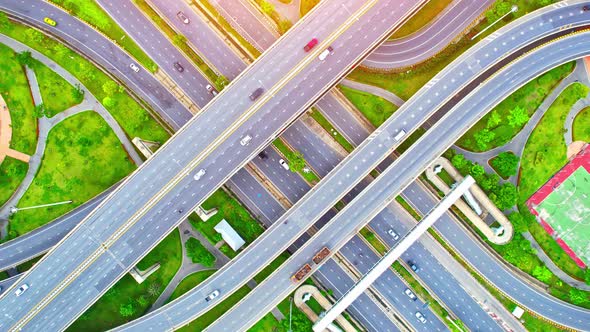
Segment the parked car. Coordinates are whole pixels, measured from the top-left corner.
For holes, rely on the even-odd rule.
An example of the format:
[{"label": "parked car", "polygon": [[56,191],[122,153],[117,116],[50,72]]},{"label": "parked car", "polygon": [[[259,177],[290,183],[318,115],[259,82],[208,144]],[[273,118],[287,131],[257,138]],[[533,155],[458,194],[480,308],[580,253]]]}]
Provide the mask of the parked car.
[{"label": "parked car", "polygon": [[132,63],[131,62],[130,67],[131,69],[136,72],[139,72],[139,68],[136,64]]},{"label": "parked car", "polygon": [[240,140],[240,144],[243,146],[245,146],[249,144],[252,138],[250,135],[246,135]]},{"label": "parked car", "polygon": [[322,61],[326,59],[329,55],[333,54],[333,48],[330,46],[322,52],[318,57],[319,60]]},{"label": "parked car", "polygon": [[318,40],[317,38],[313,38],[304,46],[304,50],[305,52],[309,52],[312,49],[318,44]]},{"label": "parked car", "polygon": [[408,297],[414,301],[417,300],[417,296],[409,289],[407,287],[404,291],[404,292]]},{"label": "parked car", "polygon": [[190,22],[189,18],[181,11],[180,10],[177,14],[177,17],[185,24],[189,24]]},{"label": "parked car", "polygon": [[388,233],[394,240],[398,240],[399,239],[399,235],[392,229],[390,229],[389,228]]},{"label": "parked car", "polygon": [[214,96],[216,96],[218,94],[217,90],[211,85],[209,83],[206,87],[207,91]]},{"label": "parked car", "polygon": [[198,181],[199,180],[206,174],[206,170],[204,169],[200,169],[194,176],[194,180]]},{"label": "parked car", "polygon": [[214,299],[220,294],[219,290],[214,290],[213,292],[209,294],[206,298],[207,303],[208,302]]},{"label": "parked car", "polygon": [[420,270],[418,266],[412,261],[410,260],[411,261],[407,261],[407,263],[414,272],[418,272]]},{"label": "parked car", "polygon": [[424,316],[421,312],[417,311],[415,314],[415,316],[418,320],[424,324],[428,321],[426,319]]},{"label": "parked car", "polygon": [[55,27],[57,24],[58,23],[54,20],[48,17],[44,17],[43,21],[47,24],[53,27]]},{"label": "parked car", "polygon": [[264,91],[264,89],[260,87],[259,87],[252,92],[249,97],[251,101],[254,101],[261,96]]},{"label": "parked car", "polygon": [[21,285],[15,292],[16,297],[17,296],[21,296],[29,287],[29,285],[25,283],[26,284]]},{"label": "parked car", "polygon": [[184,70],[183,66],[178,62],[175,62],[174,64],[174,68],[179,72],[183,72]]},{"label": "parked car", "polygon": [[288,163],[283,159],[279,159],[279,163],[285,170],[289,170],[290,169]]}]

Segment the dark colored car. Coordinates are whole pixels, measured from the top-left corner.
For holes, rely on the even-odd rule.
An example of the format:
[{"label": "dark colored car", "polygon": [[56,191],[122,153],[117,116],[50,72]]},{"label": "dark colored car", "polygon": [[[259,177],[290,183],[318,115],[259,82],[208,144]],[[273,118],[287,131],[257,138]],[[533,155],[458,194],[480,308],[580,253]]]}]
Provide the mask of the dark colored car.
[{"label": "dark colored car", "polygon": [[267,158],[267,156],[266,152],[263,151],[259,153],[258,156],[259,158],[263,159],[263,160]]},{"label": "dark colored car", "polygon": [[174,68],[179,72],[183,72],[184,70],[183,66],[178,62],[175,62],[174,64]]},{"label": "dark colored car", "polygon": [[181,11],[180,10],[177,14],[177,17],[185,24],[189,24],[190,22],[189,18]]},{"label": "dark colored car", "polygon": [[261,96],[264,91],[263,88],[258,88],[252,92],[249,97],[250,99],[250,100],[254,101]]},{"label": "dark colored car", "polygon": [[590,5],[586,5],[584,6],[583,7],[583,11],[590,11]]},{"label": "dark colored car", "polygon": [[412,261],[408,261],[407,263],[414,272],[418,272],[420,270],[418,266]]},{"label": "dark colored car", "polygon": [[318,42],[317,38],[314,38],[308,42],[304,47],[304,51],[307,52],[308,52],[315,47],[318,43]]}]

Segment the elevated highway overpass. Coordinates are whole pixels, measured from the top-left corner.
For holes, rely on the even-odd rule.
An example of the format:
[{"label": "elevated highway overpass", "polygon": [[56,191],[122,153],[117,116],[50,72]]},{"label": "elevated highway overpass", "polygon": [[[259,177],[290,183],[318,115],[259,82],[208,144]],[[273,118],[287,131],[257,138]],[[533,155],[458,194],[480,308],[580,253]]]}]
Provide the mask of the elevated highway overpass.
[{"label": "elevated highway overpass", "polygon": [[[330,87],[369,51],[423,2],[417,1],[395,2],[395,9],[390,1],[346,2],[344,8],[340,2],[325,1],[307,18],[308,24],[297,26],[245,72],[155,155],[117,189],[82,223],[20,280],[18,284],[27,283],[32,287],[18,299],[9,291],[0,300],[0,315],[6,318],[0,322],[0,329],[19,329],[25,327],[32,330],[43,328],[62,329],[83,311],[144,255],[199,203],[266,144]],[[329,44],[342,51],[333,56],[328,64],[316,61],[317,55]],[[267,90],[254,104],[255,109],[250,109],[249,94],[260,85]],[[320,44],[307,55],[300,49],[309,40],[309,36],[320,38]],[[249,134],[253,136],[253,143],[243,149],[237,147],[240,138]],[[193,179],[200,167],[208,171],[200,183]],[[178,197],[192,197],[192,200],[179,200]],[[62,313],[57,316],[51,313],[58,309]],[[282,105],[293,105],[286,110]],[[27,305],[13,306],[16,302]],[[357,13],[350,18],[350,11]],[[244,108],[250,110],[242,115]],[[396,23],[391,23],[392,14]]]},{"label": "elevated highway overpass", "polygon": [[[498,73],[489,78],[456,105],[349,204],[344,208],[271,275],[218,320],[208,327],[206,331],[242,331],[251,326],[286,296],[299,285],[290,278],[323,247],[331,248],[333,254],[338,250],[404,188],[414,179],[439,155],[449,148],[462,133],[480,119],[485,113],[520,86],[542,73],[565,62],[582,57],[590,53],[590,29],[555,39],[510,63]],[[579,330],[590,330],[590,311],[559,301],[546,294],[542,294],[540,298],[520,304],[542,315],[546,314],[551,304],[559,303],[560,316],[559,323],[567,327]],[[314,264],[309,274],[322,267],[320,263]],[[383,126],[391,125],[387,121]]]},{"label": "elevated highway overpass", "polygon": [[[349,190],[396,147],[397,143],[392,141],[392,137],[403,128],[409,132],[438,109],[447,110],[459,100],[459,94],[465,95],[515,56],[539,44],[544,40],[551,40],[568,32],[564,27],[574,28],[588,23],[588,18],[581,9],[583,2],[577,1],[550,6],[527,16],[507,26],[490,36],[463,55],[434,78],[382,126],[364,142],[330,174],[314,188],[272,227],[231,263],[209,279],[169,305],[121,328],[122,329],[165,329],[178,328],[202,314],[208,308],[203,298],[214,289],[221,289],[220,301],[243,283],[235,279],[235,275],[248,281],[261,267],[252,265],[252,261],[261,261],[269,262],[285,248],[278,247],[289,232],[291,238],[295,238],[304,231],[345,193]],[[453,121],[456,130],[458,124]]]}]

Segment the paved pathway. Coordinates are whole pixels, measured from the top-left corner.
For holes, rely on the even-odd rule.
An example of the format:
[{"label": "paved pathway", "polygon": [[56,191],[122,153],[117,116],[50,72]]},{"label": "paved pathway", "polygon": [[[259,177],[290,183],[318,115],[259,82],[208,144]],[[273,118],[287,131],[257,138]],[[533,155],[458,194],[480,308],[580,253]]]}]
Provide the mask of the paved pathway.
[{"label": "paved pathway", "polygon": [[[143,162],[123,130],[112,116],[98,101],[75,77],[42,54],[10,38],[0,34],[0,43],[3,43],[17,52],[30,51],[33,57],[38,60],[58,74],[71,84],[80,86],[84,92],[84,98],[82,102],[50,118],[43,117],[38,119],[38,141],[35,153],[30,157],[28,170],[25,177],[10,199],[0,208],[0,239],[7,233],[7,220],[10,213],[10,208],[16,206],[31,184],[41,164],[46,145],[46,140],[51,129],[60,122],[69,117],[84,111],[94,110],[107,122],[122,143],[128,154],[135,163],[139,165]],[[33,70],[27,68],[26,73],[35,105],[39,105],[43,102],[35,74]]]},{"label": "paved pathway", "polygon": [[522,235],[530,241],[532,248],[536,250],[537,255],[545,264],[549,270],[558,277],[564,282],[573,287],[583,290],[590,291],[590,285],[588,285],[583,281],[577,280],[561,270],[546,254],[544,251],[529,232],[522,233]]},{"label": "paved pathway", "polygon": [[590,107],[590,92],[585,98],[577,101],[572,107],[570,111],[566,117],[565,122],[564,129],[567,129],[564,133],[564,138],[567,147],[573,142],[573,123],[575,118],[579,112],[588,107]]},{"label": "paved pathway", "polygon": [[400,98],[400,97],[389,91],[376,86],[371,85],[358,82],[347,79],[343,79],[340,83],[342,85],[378,96],[390,102],[399,107],[404,103],[404,100]]}]

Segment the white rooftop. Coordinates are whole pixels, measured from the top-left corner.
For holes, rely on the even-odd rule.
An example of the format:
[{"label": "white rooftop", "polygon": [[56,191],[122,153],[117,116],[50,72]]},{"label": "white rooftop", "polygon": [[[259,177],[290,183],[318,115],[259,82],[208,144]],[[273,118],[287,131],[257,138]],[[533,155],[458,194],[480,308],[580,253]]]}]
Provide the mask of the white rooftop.
[{"label": "white rooftop", "polygon": [[224,218],[222,221],[217,224],[214,228],[217,232],[221,234],[225,242],[235,251],[241,248],[245,243],[245,242],[235,230],[229,224]]}]

